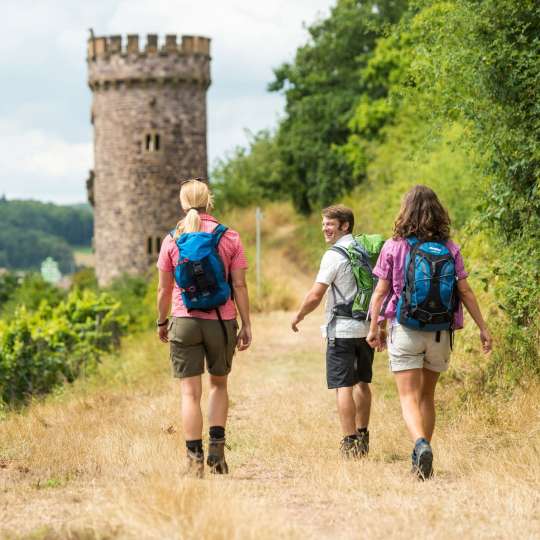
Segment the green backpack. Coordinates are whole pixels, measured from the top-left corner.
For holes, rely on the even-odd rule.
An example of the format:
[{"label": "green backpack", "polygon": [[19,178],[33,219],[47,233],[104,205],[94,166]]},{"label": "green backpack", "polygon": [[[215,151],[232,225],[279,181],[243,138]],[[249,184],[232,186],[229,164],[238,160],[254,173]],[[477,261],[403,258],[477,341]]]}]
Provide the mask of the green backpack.
[{"label": "green backpack", "polygon": [[376,234],[369,235],[363,234],[354,237],[354,242],[350,244],[347,248],[340,246],[334,246],[330,249],[337,252],[345,256],[349,260],[356,283],[357,287],[357,291],[353,301],[347,303],[338,288],[333,283],[334,299],[336,291],[344,302],[340,303],[336,302],[332,312],[334,316],[346,317],[353,318],[357,320],[366,320],[367,318],[371,297],[377,283],[377,279],[372,272],[380,252],[384,243],[384,239],[382,235]]}]

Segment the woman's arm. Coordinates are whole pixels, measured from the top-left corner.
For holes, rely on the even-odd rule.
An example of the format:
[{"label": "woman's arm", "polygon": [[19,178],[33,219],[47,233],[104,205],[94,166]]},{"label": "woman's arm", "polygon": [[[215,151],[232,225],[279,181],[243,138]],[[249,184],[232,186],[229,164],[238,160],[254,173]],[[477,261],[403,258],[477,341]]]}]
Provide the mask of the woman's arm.
[{"label": "woman's arm", "polygon": [[[172,295],[174,284],[174,280],[172,272],[167,272],[160,270],[159,273],[159,281],[157,295],[157,299],[158,321],[165,321],[168,317],[170,312],[172,299]],[[158,326],[158,335],[161,341],[168,342],[167,332],[168,334],[168,325],[161,326]]]},{"label": "woman's arm", "polygon": [[381,349],[385,346],[382,342],[381,337],[379,332],[380,328],[378,325],[378,320],[384,300],[390,290],[390,280],[379,279],[376,287],[372,295],[370,313],[371,311],[371,319],[369,332],[366,340],[371,347]]},{"label": "woman's arm", "polygon": [[232,286],[234,294],[234,300],[239,312],[242,324],[241,328],[238,335],[237,342],[238,350],[242,351],[246,349],[250,346],[252,340],[248,292],[246,278],[246,269],[237,269],[231,271]]},{"label": "woman's arm", "polygon": [[484,353],[489,353],[492,349],[492,338],[483,317],[475,295],[466,278],[458,280],[458,286],[459,296],[464,305],[480,330],[480,338]]}]

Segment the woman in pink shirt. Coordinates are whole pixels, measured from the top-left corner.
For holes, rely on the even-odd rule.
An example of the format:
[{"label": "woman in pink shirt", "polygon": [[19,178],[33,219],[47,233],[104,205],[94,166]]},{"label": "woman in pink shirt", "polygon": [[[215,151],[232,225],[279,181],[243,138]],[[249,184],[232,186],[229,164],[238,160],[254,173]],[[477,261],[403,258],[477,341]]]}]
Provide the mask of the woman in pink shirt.
[{"label": "woman in pink shirt", "polygon": [[[221,282],[230,282],[232,296],[216,308],[206,311],[186,308],[182,297],[183,293],[175,279],[174,274],[179,262],[179,250],[176,242],[181,236],[199,232],[211,233],[220,225],[209,213],[213,206],[211,193],[206,182],[195,179],[183,183],[180,192],[180,204],[186,215],[177,225],[174,235],[168,235],[163,241],[158,259],[159,281],[157,300],[158,314],[157,326],[159,339],[170,344],[170,355],[174,376],[181,379],[182,417],[189,469],[198,476],[202,476],[204,467],[204,455],[202,443],[203,420],[200,402],[202,391],[201,376],[204,372],[205,360],[209,376],[209,401],[208,405],[209,441],[207,463],[212,473],[227,474],[228,468],[224,455],[225,437],[225,428],[228,410],[227,378],[231,370],[233,356],[236,348],[241,351],[249,347],[252,339],[246,278],[247,262],[239,235],[236,231],[228,228],[218,240],[217,253],[223,265]],[[239,331],[236,319],[238,309],[242,325]],[[184,254],[181,264],[187,261]]]},{"label": "woman in pink shirt", "polygon": [[[380,279],[372,298],[371,311],[373,315],[367,340],[371,347],[384,347],[384,332],[378,322],[391,320],[387,344],[391,370],[394,374],[400,399],[403,417],[415,445],[412,455],[413,471],[422,479],[428,479],[432,474],[433,453],[430,445],[435,425],[434,392],[440,373],[448,369],[453,331],[463,327],[462,302],[465,306],[480,330],[480,338],[485,354],[491,350],[492,341],[475,296],[467,281],[467,275],[459,247],[449,239],[450,217],[434,192],[426,186],[416,185],[404,197],[401,208],[394,225],[394,236],[384,244],[373,273]],[[407,270],[409,283],[413,281],[410,264],[405,268],[407,258],[414,246],[416,252],[423,245],[432,249],[434,254],[429,265],[433,273],[441,252],[450,261],[451,277],[441,275],[436,281],[437,293],[427,298],[429,304],[414,305],[414,309],[407,309],[407,302],[411,305],[411,296],[407,297],[406,276]],[[437,330],[434,315],[430,313],[431,306],[437,305],[439,313],[435,314],[443,320],[445,316],[439,304],[443,295],[440,283],[446,278],[457,291],[458,304],[452,306],[454,310],[446,315],[447,330]],[[425,273],[420,275],[425,283]]]}]

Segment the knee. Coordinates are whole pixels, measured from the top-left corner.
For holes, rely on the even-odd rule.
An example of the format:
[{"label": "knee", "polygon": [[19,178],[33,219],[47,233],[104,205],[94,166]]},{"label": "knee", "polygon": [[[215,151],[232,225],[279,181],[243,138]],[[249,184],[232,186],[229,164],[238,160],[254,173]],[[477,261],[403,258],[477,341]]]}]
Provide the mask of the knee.
[{"label": "knee", "polygon": [[210,384],[210,391],[226,391],[227,389],[227,376],[210,376],[209,382]]},{"label": "knee", "polygon": [[367,383],[361,383],[363,382],[356,384],[356,393],[362,398],[367,398],[371,397],[371,392],[370,385]]},{"label": "knee", "polygon": [[189,388],[183,388],[182,391],[182,399],[187,400],[194,402],[200,402],[202,395],[202,389],[198,388],[191,388],[187,387]]}]

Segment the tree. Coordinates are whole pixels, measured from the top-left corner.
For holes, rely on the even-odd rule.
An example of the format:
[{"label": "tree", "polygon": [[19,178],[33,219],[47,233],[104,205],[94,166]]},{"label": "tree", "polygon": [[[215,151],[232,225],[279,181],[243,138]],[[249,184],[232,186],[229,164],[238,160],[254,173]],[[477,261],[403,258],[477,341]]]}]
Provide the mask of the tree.
[{"label": "tree", "polygon": [[373,53],[377,39],[393,24],[399,20],[407,4],[406,0],[384,0],[380,1],[338,0],[329,17],[309,27],[310,41],[297,50],[293,64],[285,63],[275,70],[275,79],[269,86],[270,91],[283,91],[286,98],[286,116],[279,126],[277,139],[283,164],[284,172],[296,208],[303,213],[309,213],[313,208],[328,205],[363,179],[354,177],[352,167],[339,147],[347,142],[350,133],[349,124],[358,96],[369,90],[359,75]]}]

